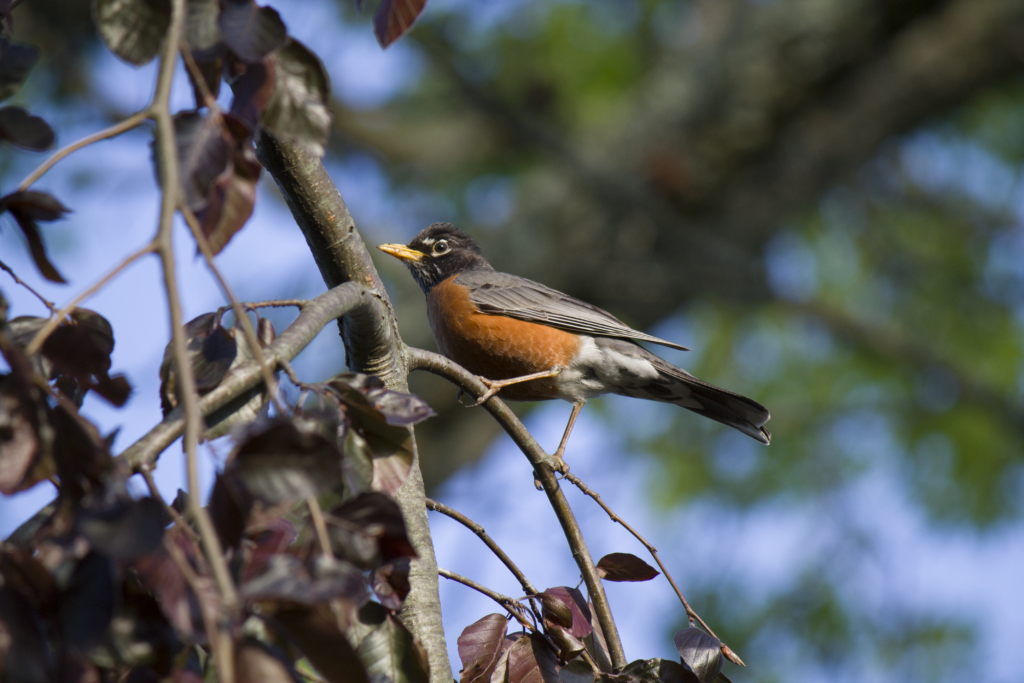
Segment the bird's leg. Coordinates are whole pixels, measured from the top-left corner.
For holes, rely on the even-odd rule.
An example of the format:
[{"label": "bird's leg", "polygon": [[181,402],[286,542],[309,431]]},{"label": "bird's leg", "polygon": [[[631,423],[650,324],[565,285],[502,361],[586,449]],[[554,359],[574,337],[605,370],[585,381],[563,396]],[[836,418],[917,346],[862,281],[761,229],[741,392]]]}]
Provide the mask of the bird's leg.
[{"label": "bird's leg", "polygon": [[[569,473],[569,466],[563,457],[564,451],[570,434],[573,428],[577,418],[586,400],[581,400],[574,403],[570,417],[560,443],[557,449],[551,459],[551,464],[553,469],[563,475]],[[542,490],[543,486],[535,473],[535,478],[534,483],[537,490]]]},{"label": "bird's leg", "polygon": [[481,377],[478,378],[489,388],[476,402],[468,407],[476,407],[484,403],[500,391],[504,387],[533,380],[554,377],[561,373],[563,368],[560,366],[555,366],[548,370],[521,376],[503,380],[491,380]]},{"label": "bird's leg", "polygon": [[585,399],[580,401],[573,403],[572,411],[569,420],[562,437],[559,446],[552,456],[562,462],[564,466],[563,475],[568,471],[568,466],[564,461],[563,455],[570,435],[580,412],[585,403]]}]

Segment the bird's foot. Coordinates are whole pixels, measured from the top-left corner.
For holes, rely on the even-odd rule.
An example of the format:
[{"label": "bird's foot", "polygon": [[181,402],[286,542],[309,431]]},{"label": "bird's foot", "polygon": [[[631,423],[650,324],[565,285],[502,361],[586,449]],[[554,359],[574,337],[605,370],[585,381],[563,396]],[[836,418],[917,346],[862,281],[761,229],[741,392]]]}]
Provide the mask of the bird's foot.
[{"label": "bird's foot", "polygon": [[[552,471],[563,476],[563,477],[570,472],[570,468],[567,462],[562,458],[561,454],[557,453],[555,455],[551,456],[547,459],[546,464],[551,467]],[[534,481],[534,485],[537,490],[543,490],[543,486],[539,478],[535,472]]]}]

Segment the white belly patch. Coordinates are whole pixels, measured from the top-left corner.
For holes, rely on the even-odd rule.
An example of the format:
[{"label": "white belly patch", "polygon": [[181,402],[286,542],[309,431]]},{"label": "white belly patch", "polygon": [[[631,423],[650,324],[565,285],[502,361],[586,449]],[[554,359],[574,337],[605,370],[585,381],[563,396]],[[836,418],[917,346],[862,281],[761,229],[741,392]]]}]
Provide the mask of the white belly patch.
[{"label": "white belly patch", "polygon": [[648,360],[630,355],[609,347],[598,347],[593,337],[581,336],[581,344],[576,357],[571,365],[563,370],[554,380],[559,398],[573,402],[584,400],[615,391],[621,386],[641,386],[657,379],[659,375],[658,370]]}]

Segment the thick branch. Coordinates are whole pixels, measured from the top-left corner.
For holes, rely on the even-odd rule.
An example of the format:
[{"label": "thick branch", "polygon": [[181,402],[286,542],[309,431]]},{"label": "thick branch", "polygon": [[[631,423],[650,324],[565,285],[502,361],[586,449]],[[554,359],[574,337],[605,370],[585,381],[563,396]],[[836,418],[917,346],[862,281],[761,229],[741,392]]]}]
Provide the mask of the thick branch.
[{"label": "thick branch", "polygon": [[[304,235],[326,283],[332,287],[345,282],[355,282],[368,288],[381,304],[377,308],[355,310],[340,323],[349,369],[378,376],[391,390],[408,391],[406,360],[391,305],[382,283],[345,203],[320,160],[298,148],[282,143],[264,132],[257,143],[258,158],[275,180]],[[450,669],[441,618],[436,562],[424,503],[425,495],[416,442],[413,437],[414,460],[407,480],[394,496],[404,515],[409,536],[417,550],[418,558],[412,562],[410,573],[411,590],[404,603],[399,617],[425,647],[429,659],[432,683],[450,683]]]},{"label": "thick branch", "polygon": [[[505,404],[495,396],[482,405],[495,418],[533,465],[535,476],[540,482],[562,527],[573,556],[580,570],[608,644],[614,668],[618,671],[625,667],[627,661],[604,588],[575,517],[559,485],[552,466],[553,458],[543,451],[526,428]],[[411,370],[425,370],[443,377],[474,396],[482,396],[488,389],[479,378],[443,356],[419,349],[407,348]]]}]

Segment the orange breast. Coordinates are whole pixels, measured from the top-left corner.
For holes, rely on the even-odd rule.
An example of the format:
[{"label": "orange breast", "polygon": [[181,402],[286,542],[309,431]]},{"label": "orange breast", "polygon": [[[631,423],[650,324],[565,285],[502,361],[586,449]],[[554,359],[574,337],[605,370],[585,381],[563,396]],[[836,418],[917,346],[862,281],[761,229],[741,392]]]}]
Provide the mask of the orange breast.
[{"label": "orange breast", "polygon": [[[556,366],[566,367],[579,349],[579,338],[574,334],[542,325],[480,312],[470,299],[466,288],[453,283],[455,276],[435,286],[427,297],[428,315],[433,335],[441,353],[476,374],[491,380],[507,379],[548,370]],[[501,398],[515,400],[542,400],[553,398],[556,378],[533,381],[507,387],[500,392]]]}]

